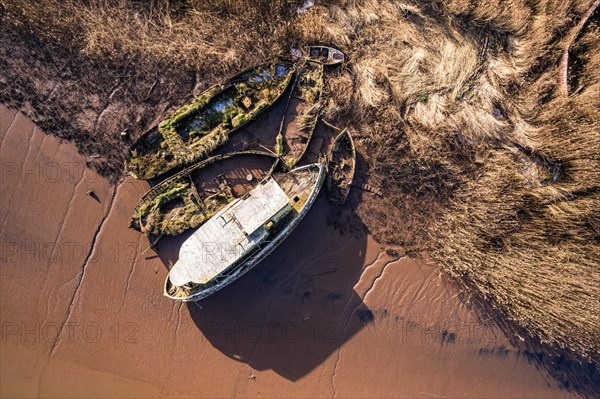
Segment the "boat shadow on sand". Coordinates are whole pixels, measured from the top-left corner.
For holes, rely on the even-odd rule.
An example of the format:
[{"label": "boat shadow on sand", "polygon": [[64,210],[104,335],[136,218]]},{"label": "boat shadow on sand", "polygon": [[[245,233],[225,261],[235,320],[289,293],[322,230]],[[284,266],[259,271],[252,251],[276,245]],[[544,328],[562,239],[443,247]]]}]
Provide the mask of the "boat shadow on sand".
[{"label": "boat shadow on sand", "polygon": [[[187,303],[189,313],[206,340],[228,357],[247,364],[255,370],[271,369],[288,380],[298,380],[320,365],[327,358],[338,351],[342,344],[372,322],[374,316],[353,288],[358,281],[366,263],[374,261],[377,251],[367,253],[368,236],[364,227],[348,208],[341,209],[330,204],[323,189],[311,210],[295,231],[271,254],[251,271],[222,290],[197,303]],[[180,236],[167,238],[160,243],[158,253],[165,265],[172,264],[176,259],[178,249],[191,232]],[[337,217],[341,211],[348,216],[343,233],[331,223],[332,217]],[[198,351],[203,343],[198,341]]]},{"label": "boat shadow on sand", "polygon": [[[354,290],[367,263],[375,261],[379,248],[368,250],[368,234],[364,225],[352,210],[365,193],[361,190],[352,190],[347,204],[341,207],[329,203],[324,185],[313,207],[288,238],[252,270],[228,286],[201,301],[186,303],[191,317],[203,336],[202,341],[189,343],[189,351],[200,353],[206,341],[230,358],[246,363],[255,370],[272,370],[288,380],[296,381],[318,367],[330,356],[334,356],[343,344],[363,328],[368,328],[373,319],[373,314]],[[285,111],[285,101],[279,101],[270,112],[259,117],[254,124],[243,129],[222,151],[237,151],[237,145],[255,139],[265,146],[276,141],[273,126],[278,126]],[[320,122],[307,149],[303,163],[315,162],[322,153],[326,152],[337,133]],[[174,237],[162,237],[156,251],[167,269],[176,262],[182,243],[193,233],[193,229]]]}]

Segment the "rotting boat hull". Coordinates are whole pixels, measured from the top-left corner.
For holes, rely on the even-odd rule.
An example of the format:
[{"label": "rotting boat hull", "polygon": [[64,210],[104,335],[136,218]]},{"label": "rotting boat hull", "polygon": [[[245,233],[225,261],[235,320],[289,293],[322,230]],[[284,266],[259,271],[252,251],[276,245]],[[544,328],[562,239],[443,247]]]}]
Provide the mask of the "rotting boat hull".
[{"label": "rotting boat hull", "polygon": [[144,134],[131,145],[126,161],[126,168],[129,174],[136,178],[145,180],[157,177],[176,167],[194,163],[204,158],[226,142],[230,135],[253,120],[276,102],[288,87],[295,70],[294,64],[282,60],[258,65],[241,72],[221,84],[214,85],[192,101],[186,104]]},{"label": "rotting boat hull", "polygon": [[332,47],[315,45],[316,46],[308,46],[308,60],[314,62],[320,63],[324,65],[335,65],[344,62],[345,58],[344,53],[337,49]]},{"label": "rotting boat hull", "polygon": [[283,160],[288,169],[294,168],[303,158],[312,140],[319,116],[321,116],[323,83],[323,65],[319,63],[306,63],[296,70],[297,77],[290,92],[290,97],[286,106],[287,111],[282,122],[282,128],[285,123]]},{"label": "rotting boat hull", "polygon": [[[142,196],[138,204],[130,221],[130,227],[147,235],[177,235],[188,229],[199,227],[202,223],[202,220],[198,219],[201,208],[188,210],[193,214],[186,218],[185,223],[177,229],[172,228],[168,225],[170,221],[165,219],[167,215],[163,213],[162,208],[170,206],[168,202],[157,204],[158,197],[173,189],[178,184],[187,184],[190,186],[177,195],[169,199],[170,203],[189,196],[193,193],[197,194],[196,189],[192,189],[193,183],[189,181],[191,174],[196,173],[204,168],[216,163],[240,156],[253,156],[262,157],[273,161],[267,176],[271,174],[278,162],[277,158],[271,153],[260,151],[241,151],[239,152],[218,155],[211,157],[192,165],[167,179],[152,188]],[[204,219],[208,219],[221,208],[215,208],[211,214],[206,215]],[[169,211],[172,215],[177,211],[177,207],[171,206]],[[188,207],[194,204],[187,204]],[[224,203],[221,207],[226,206]]]},{"label": "rotting boat hull", "polygon": [[340,205],[344,204],[349,194],[354,177],[356,165],[356,151],[352,137],[348,129],[344,129],[336,138],[333,143],[328,159],[327,190],[329,200],[335,204]]}]

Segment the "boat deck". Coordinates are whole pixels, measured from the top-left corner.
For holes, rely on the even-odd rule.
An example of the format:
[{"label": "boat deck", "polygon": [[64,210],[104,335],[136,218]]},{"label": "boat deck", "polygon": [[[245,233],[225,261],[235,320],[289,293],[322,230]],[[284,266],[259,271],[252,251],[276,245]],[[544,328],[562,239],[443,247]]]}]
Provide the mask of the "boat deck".
[{"label": "boat deck", "polygon": [[[270,252],[274,246],[289,234],[306,213],[316,196],[323,181],[324,165],[313,164],[296,169],[286,174],[274,174],[272,178],[261,184],[249,194],[249,198],[254,196],[260,211],[251,205],[245,210],[241,209],[246,198],[242,198],[214,217],[185,241],[178,261],[172,269],[165,283],[165,294],[169,297],[186,301],[193,297],[200,299],[218,289],[229,281],[244,273]],[[219,253],[221,259],[211,260],[207,259],[207,255],[215,256],[214,251],[209,254],[204,251],[207,237],[198,233],[206,229],[207,225],[214,222],[210,243],[215,249],[221,248],[226,250]],[[214,236],[215,230],[230,229],[229,233]],[[218,263],[219,267],[206,267],[207,260],[210,264]],[[249,217],[244,218],[242,213]]]},{"label": "boat deck", "polygon": [[250,251],[264,239],[268,233],[264,226],[271,220],[275,219],[289,208],[290,200],[274,179],[270,179],[260,184],[245,196],[235,201],[217,213],[188,238],[181,248],[179,260],[170,272],[170,277],[173,284],[181,286],[190,282],[205,284],[225,270]]},{"label": "boat deck", "polygon": [[283,174],[275,174],[273,177],[282,189],[290,199],[290,204],[295,211],[299,212],[308,199],[318,176],[319,170],[316,168],[307,168],[292,174],[293,173]]}]

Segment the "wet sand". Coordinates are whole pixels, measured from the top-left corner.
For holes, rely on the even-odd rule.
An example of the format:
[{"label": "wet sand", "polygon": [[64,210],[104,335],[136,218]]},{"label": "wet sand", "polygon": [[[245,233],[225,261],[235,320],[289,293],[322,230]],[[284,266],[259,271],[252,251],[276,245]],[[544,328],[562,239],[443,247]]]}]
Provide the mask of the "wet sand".
[{"label": "wet sand", "polygon": [[[478,319],[463,303],[435,265],[405,257],[394,260],[360,228],[346,229],[344,234],[332,226],[340,211],[329,204],[323,192],[312,210],[285,243],[248,274],[225,289],[196,304],[177,303],[161,296],[168,263],[175,260],[182,237],[161,240],[156,251],[148,248],[148,239],[126,227],[139,198],[149,187],[148,183],[127,179],[114,188],[88,168],[74,147],[45,135],[21,114],[0,106],[0,219],[1,225],[0,320],[2,331],[0,350],[0,394],[4,397],[77,397],[86,396],[155,397],[160,396],[235,397],[570,397],[569,393],[513,347],[495,327]],[[334,224],[344,228],[344,221]]]}]

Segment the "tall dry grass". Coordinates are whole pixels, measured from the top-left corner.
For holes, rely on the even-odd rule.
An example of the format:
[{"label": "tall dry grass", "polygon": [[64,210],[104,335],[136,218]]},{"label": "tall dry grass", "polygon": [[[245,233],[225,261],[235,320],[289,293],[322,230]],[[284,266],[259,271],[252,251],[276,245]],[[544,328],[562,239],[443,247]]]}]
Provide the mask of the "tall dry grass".
[{"label": "tall dry grass", "polygon": [[569,43],[569,33],[593,2],[589,0],[429,1],[376,0],[320,2],[302,14],[296,13],[301,1],[160,1],[91,0],[80,4],[50,0],[31,2],[0,0],[9,21],[76,55],[140,64],[169,63],[196,71],[197,76],[208,81],[249,63],[289,52],[289,47],[311,42],[330,43],[344,50],[351,61],[328,77],[323,114],[335,123],[352,126],[373,178],[384,180],[385,199],[362,201],[357,212],[380,241],[417,250],[426,249],[469,295],[484,300],[526,333],[554,347],[562,347],[600,363],[600,188],[600,28],[597,10],[571,47],[570,96],[562,96],[557,87],[560,57]]},{"label": "tall dry grass", "polygon": [[[373,0],[323,8],[309,15],[299,29],[305,39],[338,43],[353,61],[331,86],[352,84],[354,90],[343,99],[333,94],[327,110],[331,118],[348,119],[362,134],[360,140],[376,173],[385,177],[389,201],[408,202],[411,208],[402,208],[396,219],[412,227],[412,231],[383,221],[388,217],[386,208],[361,207],[366,221],[383,240],[410,244],[413,231],[420,232],[435,259],[470,292],[474,292],[541,341],[573,350],[600,361],[600,189],[600,36],[597,16],[589,23],[572,52],[576,59],[571,72],[572,95],[564,99],[557,89],[559,63],[569,31],[593,2],[514,1],[504,2],[439,1],[435,2],[393,2]],[[426,213],[428,218],[413,218],[413,213]]]},{"label": "tall dry grass", "polygon": [[223,73],[225,69],[237,69],[242,65],[272,57],[274,51],[282,51],[276,46],[289,37],[289,22],[296,14],[295,7],[300,1],[272,0],[259,0],[249,3],[238,0],[138,1],[122,0],[92,0],[81,2],[73,0],[61,1],[54,0],[26,1],[3,0],[2,4],[11,19],[26,25],[51,42],[59,43],[75,52],[93,57],[121,61],[133,56],[138,63],[164,62],[201,71],[205,74],[209,72]]}]

